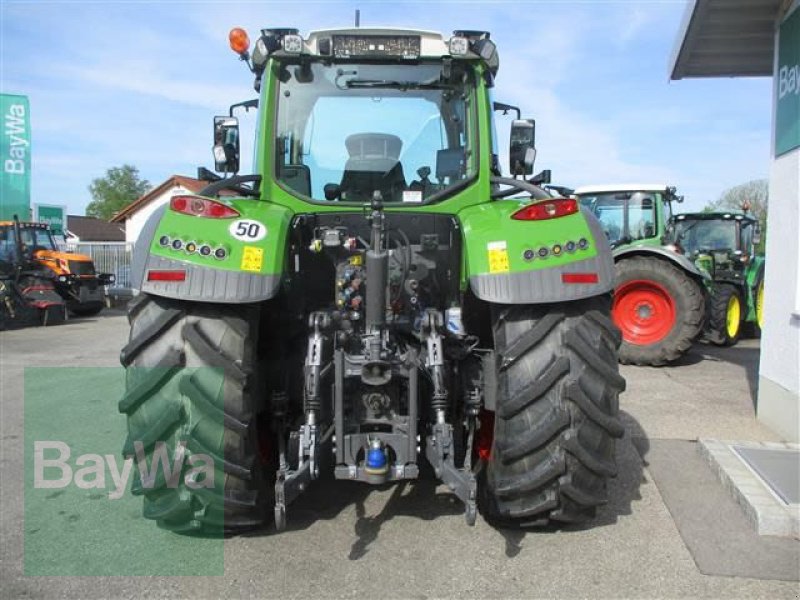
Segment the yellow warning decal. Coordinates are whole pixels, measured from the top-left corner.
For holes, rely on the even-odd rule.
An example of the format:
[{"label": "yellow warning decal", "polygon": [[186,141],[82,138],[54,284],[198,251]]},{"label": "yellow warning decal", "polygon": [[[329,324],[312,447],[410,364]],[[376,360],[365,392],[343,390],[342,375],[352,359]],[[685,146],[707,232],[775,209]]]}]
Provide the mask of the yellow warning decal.
[{"label": "yellow warning decal", "polygon": [[495,241],[487,243],[487,254],[490,273],[502,273],[510,271],[510,267],[506,241]]},{"label": "yellow warning decal", "polygon": [[240,266],[240,269],[244,271],[260,272],[263,264],[263,249],[261,248],[249,246],[245,246],[243,250],[243,254]]},{"label": "yellow warning decal", "polygon": [[353,265],[354,266],[361,266],[363,263],[363,256],[360,254],[355,254],[349,258],[349,264]]}]

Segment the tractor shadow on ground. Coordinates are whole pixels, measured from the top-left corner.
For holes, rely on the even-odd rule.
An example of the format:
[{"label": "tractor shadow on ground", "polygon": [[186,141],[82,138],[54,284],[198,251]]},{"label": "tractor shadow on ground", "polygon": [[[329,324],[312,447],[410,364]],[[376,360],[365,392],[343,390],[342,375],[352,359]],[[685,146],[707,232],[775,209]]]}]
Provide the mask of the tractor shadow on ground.
[{"label": "tractor shadow on ground", "polygon": [[760,358],[760,345],[744,345],[740,343],[730,347],[724,347],[705,342],[699,342],[692,347],[691,354],[700,356],[701,360],[721,362],[727,362],[743,368],[747,379],[751,400],[755,411],[757,407],[759,362]]},{"label": "tractor shadow on ground", "polygon": [[644,472],[647,462],[646,456],[650,449],[650,444],[648,436],[637,420],[625,411],[620,411],[620,417],[626,429],[624,436],[616,442],[616,459],[618,470],[617,476],[608,482],[608,502],[599,508],[595,518],[584,524],[551,524],[541,527],[520,528],[516,529],[501,528],[497,530],[504,540],[506,557],[514,558],[522,551],[524,538],[528,535],[567,534],[616,524],[620,517],[631,515],[633,502],[641,500],[640,486],[647,481]]},{"label": "tractor shadow on ground", "polygon": [[[350,508],[354,506],[356,519],[353,526],[356,539],[353,543],[349,555],[349,560],[357,560],[366,555],[371,544],[376,541],[384,524],[397,517],[403,516],[428,521],[450,515],[462,515],[465,509],[459,500],[445,488],[437,489],[442,484],[433,477],[432,470],[424,464],[420,464],[420,479],[402,481],[398,483],[373,486],[365,483],[335,480],[331,477],[325,477],[315,482],[311,488],[287,508],[287,532],[306,530],[320,521],[337,519]],[[367,505],[370,495],[391,492],[387,500],[377,500],[382,506],[377,514],[370,515]],[[275,530],[273,524],[245,535],[258,536],[274,534]]]},{"label": "tractor shadow on ground", "polygon": [[[324,478],[314,483],[312,487],[287,508],[287,531],[303,531],[322,521],[336,519],[351,507],[355,508],[354,532],[356,537],[347,556],[351,560],[359,560],[368,553],[370,545],[377,540],[384,525],[396,517],[409,517],[429,522],[448,515],[463,518],[464,508],[462,503],[433,476],[432,469],[423,461],[419,479],[378,486]],[[521,554],[523,539],[529,534],[535,535],[576,532],[612,525],[621,517],[632,514],[632,503],[641,499],[639,488],[645,482],[644,469],[647,465],[646,456],[650,448],[649,439],[639,423],[628,413],[620,410],[620,417],[626,428],[625,434],[616,444],[617,477],[609,481],[608,503],[598,508],[597,516],[590,522],[578,525],[566,524],[516,529],[496,528],[504,541],[506,555],[511,558]],[[390,493],[388,499],[378,501],[382,505],[378,513],[369,515],[368,503],[371,493]],[[276,529],[272,525],[245,535],[261,536],[273,534]]]}]

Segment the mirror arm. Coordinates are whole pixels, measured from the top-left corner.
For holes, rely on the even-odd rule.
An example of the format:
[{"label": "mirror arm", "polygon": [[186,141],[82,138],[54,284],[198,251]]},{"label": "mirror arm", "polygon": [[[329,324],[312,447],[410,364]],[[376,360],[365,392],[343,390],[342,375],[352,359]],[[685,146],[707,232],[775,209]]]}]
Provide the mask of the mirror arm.
[{"label": "mirror arm", "polygon": [[[253,174],[251,175],[235,175],[229,178],[221,179],[210,184],[198,192],[198,195],[203,196],[212,197],[217,196],[219,192],[225,189],[231,190],[239,193],[245,196],[260,196],[260,183],[262,179],[261,175]],[[254,183],[253,188],[248,188],[243,186],[244,183]]]},{"label": "mirror arm", "polygon": [[533,198],[537,200],[546,199],[551,197],[546,192],[539,187],[523,179],[515,179],[503,177],[491,176],[490,183],[494,184],[511,186],[511,189],[496,193],[492,195],[492,199],[501,199],[511,195],[521,190],[522,191],[530,192]]}]

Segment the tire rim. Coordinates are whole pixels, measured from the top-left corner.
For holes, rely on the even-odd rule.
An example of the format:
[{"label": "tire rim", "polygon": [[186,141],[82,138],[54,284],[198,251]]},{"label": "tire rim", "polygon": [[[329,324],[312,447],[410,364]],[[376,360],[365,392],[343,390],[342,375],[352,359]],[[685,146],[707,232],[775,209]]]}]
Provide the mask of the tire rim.
[{"label": "tire rim", "polygon": [[675,326],[676,318],[675,302],[672,296],[662,285],[650,280],[632,280],[625,283],[616,290],[612,310],[613,320],[620,329],[624,340],[629,343],[642,346],[657,343],[666,338]]},{"label": "tire rim", "polygon": [[756,301],[756,318],[757,324],[760,329],[763,328],[763,313],[764,291],[764,283],[765,282],[761,281],[758,287]]},{"label": "tire rim", "polygon": [[737,335],[739,331],[741,318],[741,305],[738,297],[734,294],[728,299],[726,314],[726,332],[729,338],[730,339],[734,339]]}]

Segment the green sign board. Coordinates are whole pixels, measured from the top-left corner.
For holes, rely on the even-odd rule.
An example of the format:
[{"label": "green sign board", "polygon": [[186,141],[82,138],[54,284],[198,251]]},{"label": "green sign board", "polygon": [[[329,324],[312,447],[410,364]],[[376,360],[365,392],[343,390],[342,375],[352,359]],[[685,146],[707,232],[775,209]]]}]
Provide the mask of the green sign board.
[{"label": "green sign board", "polygon": [[778,70],[776,80],[776,88],[775,151],[776,156],[783,154],[800,146],[800,8],[793,11],[783,22],[780,27],[778,49]]},{"label": "green sign board", "polygon": [[47,223],[54,234],[63,236],[67,226],[66,219],[66,207],[62,206],[36,204],[35,211],[34,221]]},{"label": "green sign board", "polygon": [[22,220],[29,220],[30,206],[31,138],[30,118],[28,98],[24,96],[0,94],[0,125],[2,135],[0,135],[0,200],[0,220],[9,220],[16,214]]}]

